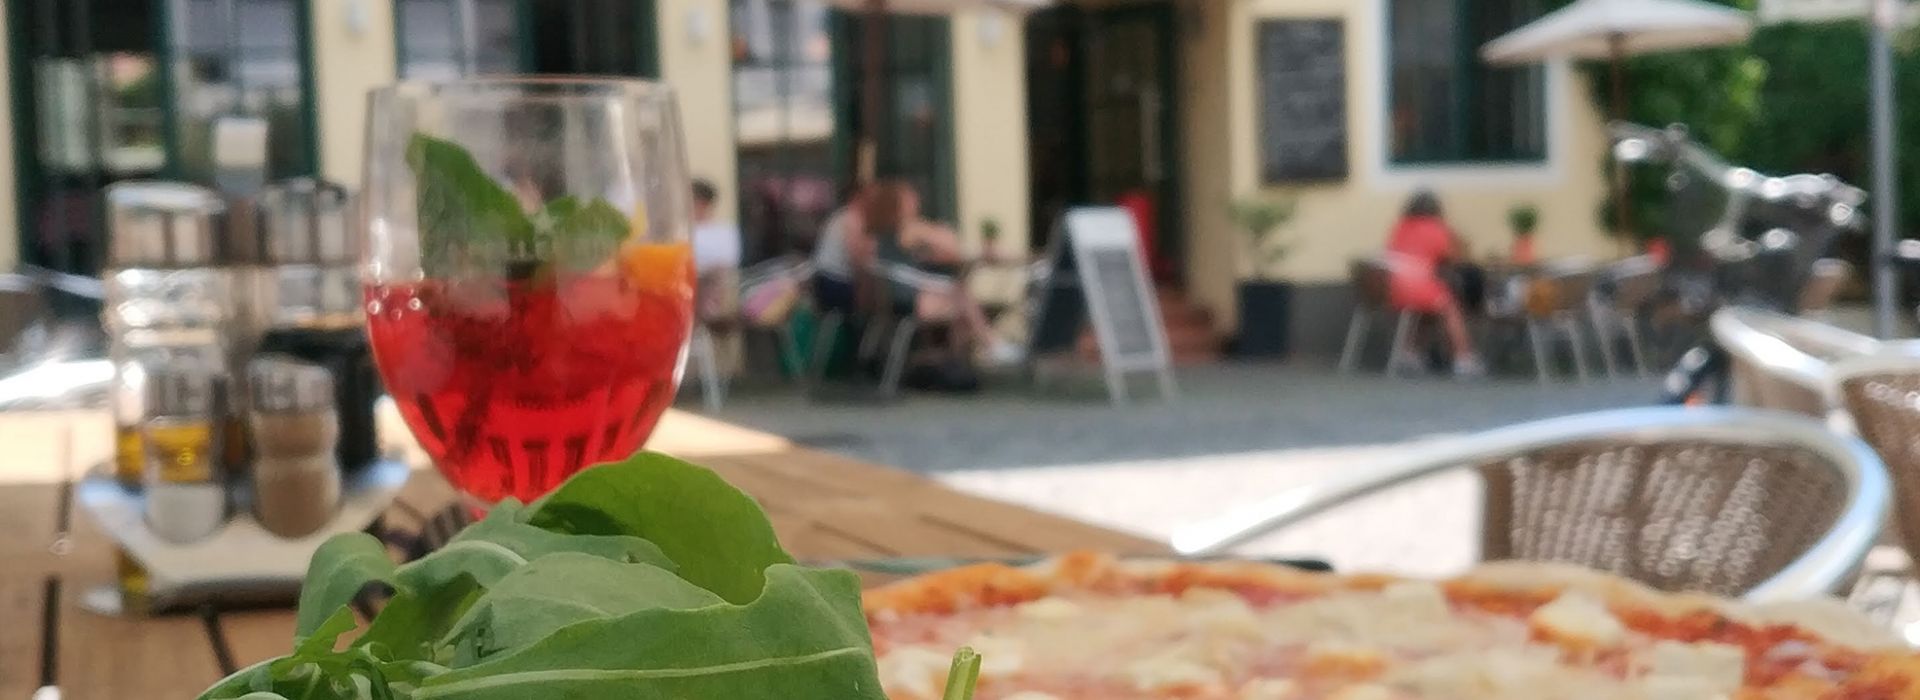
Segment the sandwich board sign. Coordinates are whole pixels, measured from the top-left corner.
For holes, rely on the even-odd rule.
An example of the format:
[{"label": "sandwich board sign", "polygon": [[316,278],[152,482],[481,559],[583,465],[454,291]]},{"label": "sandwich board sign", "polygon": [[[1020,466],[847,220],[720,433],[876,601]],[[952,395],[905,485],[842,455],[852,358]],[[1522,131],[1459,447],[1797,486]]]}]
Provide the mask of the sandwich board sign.
[{"label": "sandwich board sign", "polygon": [[1155,294],[1147,274],[1138,232],[1131,214],[1121,207],[1076,207],[1063,214],[1049,249],[1046,280],[1036,286],[1037,302],[1031,329],[1028,357],[1071,350],[1086,324],[1092,322],[1104,374],[1111,399],[1118,405],[1128,400],[1127,378],[1134,373],[1155,372],[1164,399],[1173,399],[1176,393],[1168,341]]}]

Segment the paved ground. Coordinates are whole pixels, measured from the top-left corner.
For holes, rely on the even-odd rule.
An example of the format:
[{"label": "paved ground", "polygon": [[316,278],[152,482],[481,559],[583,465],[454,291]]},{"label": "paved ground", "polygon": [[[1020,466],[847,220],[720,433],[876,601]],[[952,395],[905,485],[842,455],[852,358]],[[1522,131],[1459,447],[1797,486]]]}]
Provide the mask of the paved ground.
[{"label": "paved ground", "polygon": [[[1351,465],[1416,449],[1424,438],[1585,411],[1648,404],[1658,392],[1648,379],[1542,386],[1530,381],[1509,380],[1463,383],[1440,379],[1390,379],[1375,375],[1341,376],[1324,367],[1225,364],[1180,372],[1181,399],[1174,403],[1146,402],[1123,408],[1109,407],[1096,383],[1068,382],[1043,395],[1004,388],[969,397],[919,397],[887,405],[803,402],[788,391],[737,394],[718,416],[844,454],[933,474],[958,488],[1157,538],[1167,538],[1177,529]],[[1261,554],[1310,554],[1329,558],[1342,568],[1439,574],[1472,561],[1477,497],[1470,475],[1444,476],[1398,489],[1246,546],[1242,552]]]}]

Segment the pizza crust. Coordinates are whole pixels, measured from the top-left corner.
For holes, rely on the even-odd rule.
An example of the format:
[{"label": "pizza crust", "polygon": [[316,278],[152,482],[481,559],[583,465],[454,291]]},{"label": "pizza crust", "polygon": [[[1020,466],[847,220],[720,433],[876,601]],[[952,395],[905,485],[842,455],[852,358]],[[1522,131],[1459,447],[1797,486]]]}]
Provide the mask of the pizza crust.
[{"label": "pizza crust", "polygon": [[[1100,553],[1076,552],[1021,566],[982,564],[937,572],[870,590],[864,596],[869,617],[1036,601],[1055,591],[1088,590],[1112,592],[1150,590],[1171,585],[1223,588],[1250,587],[1308,595],[1336,590],[1375,589],[1411,579],[1379,575],[1311,572],[1281,565],[1248,561],[1183,561],[1167,559],[1120,559]],[[1823,599],[1782,603],[1752,604],[1692,593],[1666,593],[1612,574],[1558,562],[1501,561],[1484,563],[1442,584],[1485,589],[1489,591],[1548,598],[1575,591],[1605,602],[1611,607],[1641,608],[1672,618],[1705,610],[1740,622],[1797,626],[1835,644],[1866,650],[1905,650],[1903,640],[1837,600]]]}]

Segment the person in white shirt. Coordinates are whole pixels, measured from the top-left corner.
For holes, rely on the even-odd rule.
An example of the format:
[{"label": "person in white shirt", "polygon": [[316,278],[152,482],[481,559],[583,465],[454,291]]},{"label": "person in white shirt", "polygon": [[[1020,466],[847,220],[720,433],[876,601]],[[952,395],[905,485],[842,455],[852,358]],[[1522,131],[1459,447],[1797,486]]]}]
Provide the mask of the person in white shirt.
[{"label": "person in white shirt", "polygon": [[736,225],[717,216],[715,209],[717,190],[710,181],[697,179],[692,182],[693,204],[692,210],[694,227],[692,233],[693,255],[697,273],[703,277],[717,270],[737,270],[741,264],[742,252],[741,232]]}]

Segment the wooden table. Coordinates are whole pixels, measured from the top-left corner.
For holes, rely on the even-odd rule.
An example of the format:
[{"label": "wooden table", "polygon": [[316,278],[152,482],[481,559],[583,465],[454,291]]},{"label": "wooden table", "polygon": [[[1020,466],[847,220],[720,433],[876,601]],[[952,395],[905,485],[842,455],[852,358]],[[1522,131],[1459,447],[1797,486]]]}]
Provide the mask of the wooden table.
[{"label": "wooden table", "polygon": [[[190,615],[142,619],[109,618],[78,607],[78,596],[113,579],[114,557],[108,538],[66,507],[66,484],[89,465],[103,462],[111,452],[111,427],[106,416],[94,412],[0,415],[0,700],[27,699],[40,684],[47,662],[66,700],[191,697],[222,675],[217,649],[228,649],[226,664],[241,666],[289,651],[293,616],[288,610],[226,611],[213,621]],[[796,446],[782,438],[675,411],[662,422],[650,447],[709,466],[762,503],[787,549],[803,560],[820,561],[903,556],[1013,556],[1093,549],[1132,553],[1160,553],[1165,545],[991,500],[965,495],[920,476]],[[405,521],[414,513],[434,513],[450,501],[454,492],[434,471],[416,471],[389,518]],[[54,658],[43,653],[43,619],[54,618]],[[50,582],[58,581],[59,597],[52,607],[43,604]],[[405,431],[388,424],[383,435],[405,435]]]}]

